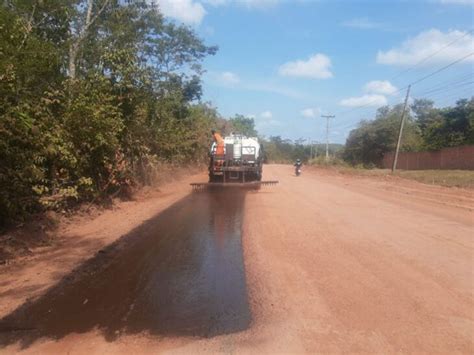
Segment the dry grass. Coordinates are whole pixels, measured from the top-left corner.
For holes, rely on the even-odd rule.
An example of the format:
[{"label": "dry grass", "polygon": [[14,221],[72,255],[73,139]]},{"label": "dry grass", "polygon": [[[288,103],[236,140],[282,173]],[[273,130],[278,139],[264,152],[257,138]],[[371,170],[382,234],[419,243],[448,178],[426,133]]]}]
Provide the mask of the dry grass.
[{"label": "dry grass", "polygon": [[[422,183],[450,187],[456,187],[474,189],[474,171],[470,170],[397,170],[394,175],[406,179],[415,180]],[[383,176],[392,175],[390,169],[371,169],[357,168],[346,166],[339,166],[329,166],[325,168],[344,174],[353,174],[361,176]]]},{"label": "dry grass", "polygon": [[412,179],[423,183],[430,184],[452,187],[458,187],[474,189],[474,171],[466,170],[421,170],[405,171],[401,170],[396,172],[396,176],[397,175],[403,178]]}]

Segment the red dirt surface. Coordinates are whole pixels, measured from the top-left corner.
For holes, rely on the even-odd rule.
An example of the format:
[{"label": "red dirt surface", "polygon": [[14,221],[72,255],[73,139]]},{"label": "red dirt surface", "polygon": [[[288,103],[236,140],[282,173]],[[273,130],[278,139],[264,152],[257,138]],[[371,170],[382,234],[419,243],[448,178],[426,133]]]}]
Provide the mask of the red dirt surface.
[{"label": "red dirt surface", "polygon": [[53,245],[34,249],[34,253],[15,259],[8,266],[0,265],[0,318],[28,300],[34,299],[83,262],[133,229],[187,195],[190,191],[189,182],[205,179],[203,174],[194,175],[165,185],[159,189],[145,188],[136,195],[134,201],[126,201],[115,204],[113,208],[100,213],[80,215],[76,215],[69,220],[63,220],[51,238]]},{"label": "red dirt surface", "polygon": [[[436,187],[399,179],[350,176],[319,169],[305,169],[301,177],[294,177],[292,166],[273,165],[265,167],[264,178],[281,180],[279,185],[246,195],[242,231],[244,260],[252,322],[249,328],[241,332],[208,338],[184,336],[154,336],[146,333],[121,336],[110,342],[98,331],[70,334],[59,340],[41,339],[22,350],[33,353],[145,353],[163,351],[181,353],[232,352],[247,353],[313,353],[317,352],[332,353],[474,353],[474,347],[474,212],[474,193],[468,190]],[[30,297],[37,297],[83,261],[114,240],[184,196],[189,190],[186,180],[169,186],[155,197],[126,204],[91,221],[74,222],[65,229],[64,243],[13,265],[0,267],[0,317],[5,316]],[[11,353],[21,350],[20,344],[12,344],[0,351]],[[188,180],[203,181],[203,177]]]}]

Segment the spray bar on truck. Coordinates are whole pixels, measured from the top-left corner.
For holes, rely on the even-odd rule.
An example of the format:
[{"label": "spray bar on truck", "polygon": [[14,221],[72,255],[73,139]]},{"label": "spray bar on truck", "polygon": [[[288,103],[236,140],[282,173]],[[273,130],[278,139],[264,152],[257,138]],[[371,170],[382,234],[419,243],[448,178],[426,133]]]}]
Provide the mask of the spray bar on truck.
[{"label": "spray bar on truck", "polygon": [[266,186],[270,186],[275,185],[280,182],[276,180],[269,180],[267,181],[254,181],[242,183],[240,182],[225,182],[227,183],[220,182],[198,183],[191,183],[192,189],[195,191],[210,190],[214,189],[227,188],[239,188],[244,189],[257,190],[261,188],[259,187]]}]

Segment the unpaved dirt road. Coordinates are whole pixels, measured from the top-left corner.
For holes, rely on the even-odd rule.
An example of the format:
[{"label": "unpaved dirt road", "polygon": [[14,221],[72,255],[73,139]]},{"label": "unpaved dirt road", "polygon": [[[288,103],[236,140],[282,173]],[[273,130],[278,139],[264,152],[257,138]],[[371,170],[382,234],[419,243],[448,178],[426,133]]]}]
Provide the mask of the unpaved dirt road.
[{"label": "unpaved dirt road", "polygon": [[[295,177],[291,166],[272,165],[265,167],[265,179],[279,179],[281,184],[254,192],[199,193],[186,197],[123,236],[120,243],[115,243],[81,264],[75,271],[67,272],[44,293],[17,307],[5,307],[0,324],[0,352],[65,353],[154,353],[162,351],[182,353],[222,352],[227,353],[273,353],[277,352],[366,353],[422,352],[427,353],[474,353],[474,195],[472,191],[429,186],[398,179],[379,179],[342,175],[322,170],[304,170],[302,177]],[[1,274],[0,287],[8,288],[9,277]],[[4,292],[0,298],[11,297],[11,293]],[[10,275],[15,275],[15,268],[9,268]],[[23,292],[29,292],[26,280]]]}]

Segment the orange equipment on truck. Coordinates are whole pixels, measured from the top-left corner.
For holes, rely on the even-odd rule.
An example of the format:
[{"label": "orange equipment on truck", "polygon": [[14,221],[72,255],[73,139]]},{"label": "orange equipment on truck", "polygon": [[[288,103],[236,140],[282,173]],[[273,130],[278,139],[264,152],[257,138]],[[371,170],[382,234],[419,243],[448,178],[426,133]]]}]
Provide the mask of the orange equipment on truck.
[{"label": "orange equipment on truck", "polygon": [[246,186],[259,188],[262,185],[272,185],[278,183],[278,181],[262,181],[263,163],[263,148],[256,137],[248,137],[241,134],[232,133],[231,135],[223,137],[212,129],[213,142],[210,149],[209,174],[209,183],[196,183],[190,184],[195,188],[223,186]]}]

